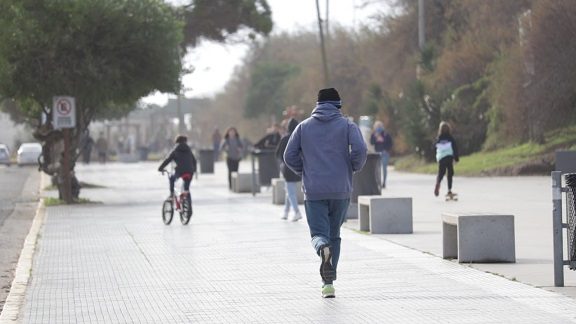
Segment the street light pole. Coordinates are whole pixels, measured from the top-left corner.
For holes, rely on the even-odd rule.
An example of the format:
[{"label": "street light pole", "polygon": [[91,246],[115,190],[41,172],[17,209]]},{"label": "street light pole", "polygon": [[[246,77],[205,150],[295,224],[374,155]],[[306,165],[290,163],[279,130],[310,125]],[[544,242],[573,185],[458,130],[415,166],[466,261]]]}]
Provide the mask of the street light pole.
[{"label": "street light pole", "polygon": [[329,74],[327,61],[326,54],[325,44],[324,33],[322,24],[322,20],[320,14],[320,9],[319,0],[316,0],[317,17],[318,21],[320,37],[321,47],[322,60],[323,64],[324,78],[325,87],[328,87],[330,82],[329,81]]},{"label": "street light pole", "polygon": [[330,41],[330,35],[329,18],[329,0],[326,0],[325,7],[326,5],[326,15],[325,20],[326,36],[326,40]]},{"label": "street light pole", "polygon": [[419,48],[421,51],[424,49],[426,40],[425,29],[425,4],[424,0],[418,0],[418,42]]},{"label": "street light pole", "polygon": [[179,135],[181,135],[185,134],[186,129],[185,128],[183,115],[181,105],[181,96],[182,96],[181,92],[178,92],[177,97],[177,112],[178,118],[179,124],[178,122]]}]

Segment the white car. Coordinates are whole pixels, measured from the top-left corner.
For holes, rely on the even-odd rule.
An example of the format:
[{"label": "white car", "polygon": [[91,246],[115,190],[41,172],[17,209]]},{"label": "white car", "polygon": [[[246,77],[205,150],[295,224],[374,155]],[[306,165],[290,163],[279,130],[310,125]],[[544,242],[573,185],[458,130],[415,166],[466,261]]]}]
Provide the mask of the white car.
[{"label": "white car", "polygon": [[6,144],[0,144],[0,164],[3,164],[9,166],[11,165],[10,154],[10,152]]},{"label": "white car", "polygon": [[19,148],[17,152],[17,162],[19,166],[28,164],[37,165],[38,163],[38,159],[42,152],[42,148],[41,144],[37,143],[23,143]]}]

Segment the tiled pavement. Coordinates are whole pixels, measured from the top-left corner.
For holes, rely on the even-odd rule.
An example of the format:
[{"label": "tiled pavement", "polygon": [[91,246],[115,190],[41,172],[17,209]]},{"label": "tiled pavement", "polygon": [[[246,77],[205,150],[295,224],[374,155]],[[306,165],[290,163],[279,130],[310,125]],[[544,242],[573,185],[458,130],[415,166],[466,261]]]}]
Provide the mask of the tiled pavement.
[{"label": "tiled pavement", "polygon": [[[349,230],[343,231],[343,248],[335,299],[321,299],[318,269],[319,261],[312,251],[305,222],[292,223],[280,220],[281,208],[270,203],[270,191],[254,197],[248,194],[235,194],[227,192],[223,165],[217,164],[217,175],[201,175],[192,185],[194,216],[188,226],[182,226],[176,218],[170,226],[163,225],[160,217],[161,203],[167,191],[167,181],[155,172],[155,164],[112,164],[79,167],[79,176],[83,181],[107,186],[102,189],[86,189],[83,195],[102,204],[47,208],[45,224],[41,232],[30,283],[19,319],[27,323],[381,323],[576,323],[576,300],[440,259],[434,256]],[[247,162],[240,167],[248,171]]]}]

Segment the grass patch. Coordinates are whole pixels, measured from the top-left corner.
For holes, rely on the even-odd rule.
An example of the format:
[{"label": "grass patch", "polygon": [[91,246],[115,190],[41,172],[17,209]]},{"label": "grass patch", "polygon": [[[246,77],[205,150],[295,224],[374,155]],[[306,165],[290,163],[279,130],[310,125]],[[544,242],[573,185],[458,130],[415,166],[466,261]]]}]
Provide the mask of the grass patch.
[{"label": "grass patch", "polygon": [[[44,198],[44,202],[45,206],[56,206],[65,205],[67,204],[63,200],[56,198],[50,197],[46,197],[48,198]],[[97,202],[84,198],[79,198],[72,203],[75,204],[101,204],[101,202]]]},{"label": "grass patch", "polygon": [[81,188],[94,189],[106,188],[106,186],[99,185],[90,183],[88,183],[80,181],[80,184]]},{"label": "grass patch", "polygon": [[[458,174],[472,176],[486,174],[496,170],[515,167],[521,165],[540,160],[552,162],[550,157],[557,149],[565,149],[572,150],[576,149],[576,126],[572,126],[550,132],[546,134],[544,144],[540,144],[531,142],[511,146],[491,151],[478,152],[468,156],[461,157],[459,163],[454,166]],[[394,167],[399,170],[422,173],[428,173],[433,174],[437,172],[437,163],[426,163],[417,156],[409,156],[398,160]]]},{"label": "grass patch", "polygon": [[[81,188],[88,189],[95,189],[106,188],[106,186],[105,186],[94,184],[84,182],[80,182]],[[46,186],[43,190],[46,191],[52,191],[57,190],[57,187],[51,184],[51,185]]]}]

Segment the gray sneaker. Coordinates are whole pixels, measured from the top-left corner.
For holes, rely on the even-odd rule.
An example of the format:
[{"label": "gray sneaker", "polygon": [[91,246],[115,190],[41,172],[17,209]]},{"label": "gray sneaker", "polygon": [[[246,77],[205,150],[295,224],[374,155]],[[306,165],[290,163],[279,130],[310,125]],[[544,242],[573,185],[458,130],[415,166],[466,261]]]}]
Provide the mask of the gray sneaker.
[{"label": "gray sneaker", "polygon": [[330,246],[329,245],[325,245],[320,248],[321,263],[320,270],[320,274],[322,279],[325,284],[332,284],[333,280],[335,280],[335,271],[332,265],[331,258],[332,258]]}]

